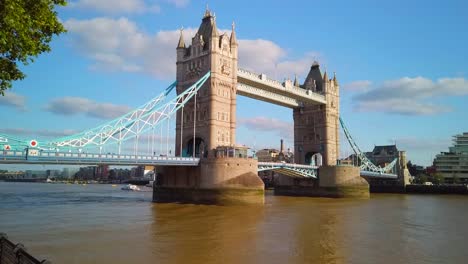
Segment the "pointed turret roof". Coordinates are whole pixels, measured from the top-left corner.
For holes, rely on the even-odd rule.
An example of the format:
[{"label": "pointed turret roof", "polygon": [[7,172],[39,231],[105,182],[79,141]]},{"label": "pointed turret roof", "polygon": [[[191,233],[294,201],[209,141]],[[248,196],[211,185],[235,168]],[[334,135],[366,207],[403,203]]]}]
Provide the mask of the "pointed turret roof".
[{"label": "pointed turret roof", "polygon": [[231,45],[236,44],[237,44],[237,42],[235,30],[235,23],[233,20],[232,25],[232,30],[230,38],[230,43]]},{"label": "pointed turret roof", "polygon": [[334,75],[333,80],[335,85],[338,85],[338,82],[336,76],[336,72],[334,72]]},{"label": "pointed turret roof", "polygon": [[178,44],[177,48],[185,48],[185,46],[186,48],[184,39],[183,34],[183,27],[180,31],[180,35]]},{"label": "pointed turret roof", "polygon": [[328,77],[326,69],[325,68],[324,76],[323,74],[323,79],[324,81],[328,81]]},{"label": "pointed turret roof", "polygon": [[205,13],[203,18],[206,18],[212,16],[211,11],[210,12],[209,8],[207,3]]},{"label": "pointed turret roof", "polygon": [[315,89],[318,91],[322,91],[323,87],[323,78],[320,70],[320,66],[318,62],[314,61],[304,83],[303,88],[308,89],[314,89],[314,81],[315,83]]},{"label": "pointed turret roof", "polygon": [[202,36],[204,41],[206,45],[212,37],[219,37],[218,32],[217,30],[215,17],[207,7],[201,24],[199,27],[198,32],[197,32],[199,36]]},{"label": "pointed turret roof", "polygon": [[297,78],[297,76],[295,73],[294,86],[299,87],[300,85]]}]

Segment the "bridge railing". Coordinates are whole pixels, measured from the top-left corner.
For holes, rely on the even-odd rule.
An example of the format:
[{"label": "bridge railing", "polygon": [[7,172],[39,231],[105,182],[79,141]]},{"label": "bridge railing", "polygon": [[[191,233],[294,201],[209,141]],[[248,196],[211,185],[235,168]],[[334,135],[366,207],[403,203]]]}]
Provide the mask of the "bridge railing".
[{"label": "bridge railing", "polygon": [[0,234],[0,263],[3,264],[41,264],[50,263],[49,261],[45,260],[40,261],[29,254],[26,250],[22,244],[15,244],[9,240],[5,234]]},{"label": "bridge railing", "polygon": [[301,164],[288,163],[274,162],[258,162],[258,165],[264,166],[279,167],[299,168],[304,169],[318,169],[318,166],[307,165]]}]

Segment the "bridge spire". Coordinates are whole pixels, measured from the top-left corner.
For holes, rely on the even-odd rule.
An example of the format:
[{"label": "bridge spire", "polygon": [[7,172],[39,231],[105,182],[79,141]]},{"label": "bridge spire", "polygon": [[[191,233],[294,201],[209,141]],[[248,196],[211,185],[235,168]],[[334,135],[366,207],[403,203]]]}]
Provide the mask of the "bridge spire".
[{"label": "bridge spire", "polygon": [[299,87],[300,85],[297,78],[297,74],[295,74],[294,85],[295,87]]},{"label": "bridge spire", "polygon": [[230,42],[231,46],[237,44],[237,42],[235,30],[235,23],[233,20],[232,25],[232,30],[230,38]]},{"label": "bridge spire", "polygon": [[326,83],[328,80],[327,69],[326,71],[326,68],[323,76],[323,79]]},{"label": "bridge spire", "polygon": [[187,47],[185,45],[183,34],[183,26],[180,30],[180,35],[177,48],[180,49],[178,48],[183,48]]},{"label": "bridge spire", "polygon": [[212,15],[210,9],[209,11],[209,7],[207,3],[206,5],[206,8],[204,16],[204,18],[211,17]]},{"label": "bridge spire", "polygon": [[211,21],[212,26],[211,37],[213,38],[217,37],[215,38],[219,37],[219,34],[217,29],[216,20],[216,19],[213,15],[212,17],[212,23]]}]

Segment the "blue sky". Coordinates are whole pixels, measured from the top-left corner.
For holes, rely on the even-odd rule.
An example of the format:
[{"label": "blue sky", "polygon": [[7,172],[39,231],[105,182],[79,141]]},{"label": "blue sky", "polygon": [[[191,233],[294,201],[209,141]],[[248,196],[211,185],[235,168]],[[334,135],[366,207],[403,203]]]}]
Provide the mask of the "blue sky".
[{"label": "blue sky", "polygon": [[[376,145],[397,143],[399,149],[406,150],[409,159],[419,164],[429,165],[436,153],[447,150],[451,142],[451,136],[468,130],[468,61],[468,36],[466,32],[468,3],[464,1],[333,1],[236,1],[208,1],[209,7],[216,15],[218,28],[224,31],[230,30],[232,21],[236,21],[236,30],[239,41],[239,66],[261,72],[280,80],[298,74],[302,81],[314,60],[318,60],[329,73],[336,72],[341,86],[341,114],[361,149],[370,150]],[[28,78],[16,83],[0,101],[0,131],[27,137],[59,136],[90,128],[142,104],[159,93],[175,79],[175,49],[179,35],[178,29],[184,26],[186,42],[199,25],[205,9],[206,1],[175,0],[74,0],[66,7],[58,9],[59,16],[68,29],[68,33],[55,38],[52,43],[52,52],[40,56],[34,63],[23,68]],[[292,110],[238,96],[238,114],[237,143],[253,146],[257,149],[267,147],[279,147],[279,138],[285,138],[287,146],[292,146]],[[346,142],[342,141],[342,155],[350,154],[351,150]]]}]

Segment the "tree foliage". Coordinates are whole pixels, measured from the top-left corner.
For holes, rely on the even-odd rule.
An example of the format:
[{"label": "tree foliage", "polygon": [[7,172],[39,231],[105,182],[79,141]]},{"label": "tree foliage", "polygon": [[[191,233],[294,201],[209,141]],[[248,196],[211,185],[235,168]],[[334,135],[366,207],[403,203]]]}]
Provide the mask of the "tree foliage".
[{"label": "tree foliage", "polygon": [[423,184],[428,181],[428,176],[424,174],[419,174],[417,175],[416,175],[414,180],[413,183],[419,184]]},{"label": "tree foliage", "polygon": [[26,65],[34,61],[35,57],[44,52],[49,52],[51,49],[49,43],[51,42],[53,35],[58,35],[66,31],[64,27],[57,17],[57,13],[54,8],[58,5],[62,6],[66,5],[66,0],[0,0],[0,94],[3,95],[5,90],[12,87],[12,81],[24,79],[25,75],[18,67],[19,63]]},{"label": "tree foliage", "polygon": [[440,173],[435,173],[433,176],[433,183],[437,184],[441,184],[445,182],[445,180],[444,176]]}]

